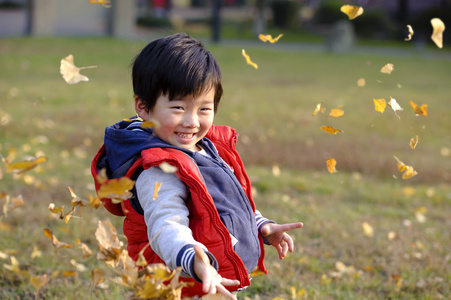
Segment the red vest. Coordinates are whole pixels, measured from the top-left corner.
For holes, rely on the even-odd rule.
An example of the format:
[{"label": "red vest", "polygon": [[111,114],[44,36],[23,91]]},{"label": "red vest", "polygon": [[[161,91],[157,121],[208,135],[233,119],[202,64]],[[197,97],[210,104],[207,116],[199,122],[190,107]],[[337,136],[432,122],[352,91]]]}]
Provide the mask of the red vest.
[{"label": "red vest", "polygon": [[[169,148],[151,148],[141,152],[141,156],[126,173],[125,177],[131,177],[139,167],[146,169],[160,165],[163,161],[177,167],[177,175],[190,189],[190,198],[185,202],[190,212],[190,222],[189,226],[193,233],[194,239],[204,244],[215,257],[219,264],[219,274],[225,278],[240,280],[240,286],[228,287],[232,291],[250,285],[247,271],[239,256],[234,252],[229,232],[221,221],[213,200],[203,182],[197,166],[188,155],[178,150]],[[255,212],[255,205],[252,198],[250,181],[245,171],[243,163],[236,149],[236,139],[238,135],[232,128],[225,126],[217,126],[213,125],[206,137],[212,141],[222,158],[234,171],[249,200]],[[102,199],[106,209],[113,214],[120,216],[125,216],[123,230],[128,242],[128,251],[131,258],[137,261],[139,253],[148,243],[147,228],[144,220],[144,216],[138,213],[133,209],[129,200],[124,201],[120,204],[113,204],[110,199]],[[193,286],[185,288],[181,291],[183,297],[203,296],[202,285],[191,278],[180,278],[184,281],[194,282]],[[148,263],[164,263],[160,257],[148,246],[144,252]],[[93,176],[97,178],[97,162],[105,153],[104,145],[94,159],[91,168]],[[263,239],[259,235],[261,254],[258,265],[259,269],[267,273],[263,263],[264,257]],[[95,180],[96,190],[101,186]]]}]

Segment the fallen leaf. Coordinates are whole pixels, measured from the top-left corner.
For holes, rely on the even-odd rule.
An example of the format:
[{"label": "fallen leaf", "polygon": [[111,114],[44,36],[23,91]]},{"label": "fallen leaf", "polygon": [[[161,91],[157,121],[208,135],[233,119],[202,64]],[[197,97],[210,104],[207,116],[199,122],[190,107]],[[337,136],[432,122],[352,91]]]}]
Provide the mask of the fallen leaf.
[{"label": "fallen leaf", "polygon": [[162,171],[166,173],[175,173],[177,171],[177,167],[170,164],[166,162],[164,162],[159,165],[159,166]]},{"label": "fallen leaf", "polygon": [[407,41],[411,40],[412,36],[413,36],[414,32],[411,26],[412,25],[407,25],[408,31],[408,35],[406,39],[405,37],[405,41]]},{"label": "fallen leaf", "polygon": [[417,171],[412,168],[414,167],[408,166],[407,167],[407,168],[405,172],[403,173],[402,178],[403,179],[408,179],[418,174],[418,172]]},{"label": "fallen leaf", "polygon": [[106,221],[99,221],[95,234],[98,243],[99,249],[97,255],[97,259],[107,262],[110,265],[114,267],[118,262],[120,255],[124,248],[124,244],[118,239],[117,235],[117,231],[109,219],[104,220]]},{"label": "fallen leaf", "polygon": [[342,132],[342,130],[336,129],[332,128],[334,127],[328,126],[321,126],[323,127],[319,127],[323,130],[329,133],[334,134],[339,133],[337,132]]},{"label": "fallen leaf", "polygon": [[423,104],[421,107],[414,103],[413,101],[409,101],[409,103],[412,107],[414,111],[417,116],[427,116],[427,104]]},{"label": "fallen leaf", "polygon": [[40,289],[48,282],[48,279],[47,274],[43,274],[45,275],[40,275],[31,277],[30,279],[30,283],[36,291],[36,295],[38,294]]},{"label": "fallen leaf", "polygon": [[74,192],[72,188],[69,186],[68,188],[72,197],[72,198],[71,202],[72,206],[81,206],[83,207],[87,205],[84,202],[85,200],[80,199]]},{"label": "fallen leaf", "polygon": [[96,209],[100,208],[103,204],[103,202],[97,197],[95,197],[91,195],[89,195],[89,203],[92,208]]},{"label": "fallen leaf", "polygon": [[250,57],[246,54],[244,49],[242,49],[242,54],[245,59],[246,59],[246,63],[252,66],[256,69],[258,69],[258,65],[251,61]]},{"label": "fallen leaf", "polygon": [[141,123],[141,128],[151,128],[156,129],[160,127],[160,123],[157,120],[151,119],[150,120],[144,121]]},{"label": "fallen leaf", "polygon": [[381,113],[384,113],[386,107],[386,103],[385,99],[374,99],[373,97],[373,101],[375,106],[375,110]]},{"label": "fallen leaf", "polygon": [[50,240],[51,238],[52,243],[55,247],[57,250],[58,255],[59,253],[59,249],[62,248],[71,248],[75,245],[71,244],[69,244],[62,242],[61,242],[55,237],[50,229],[46,228],[44,229],[44,233]]},{"label": "fallen leaf", "polygon": [[364,234],[369,237],[372,237],[374,235],[374,231],[373,228],[369,223],[365,222],[363,224],[362,222],[363,231],[364,229]]},{"label": "fallen leaf", "polygon": [[62,59],[61,60],[60,69],[60,73],[61,73],[65,81],[70,84],[75,84],[80,82],[81,81],[89,81],[89,78],[85,76],[80,74],[80,70],[90,68],[96,68],[97,66],[80,67],[80,68],[75,66],[74,63],[74,59],[72,54]]},{"label": "fallen leaf", "polygon": [[431,36],[432,41],[440,48],[444,47],[443,46],[443,33],[445,29],[445,26],[442,20],[438,18],[434,18],[430,21],[433,28],[433,32]]},{"label": "fallen leaf", "polygon": [[351,20],[363,14],[364,10],[362,7],[358,6],[347,5],[343,5],[340,10],[348,16],[349,20]]},{"label": "fallen leaf", "polygon": [[91,272],[91,290],[95,289],[94,288],[105,280],[103,275],[103,271],[96,268],[94,268]]},{"label": "fallen leaf", "polygon": [[162,183],[158,182],[155,182],[153,196],[153,200],[155,201],[158,197],[158,193],[161,187]]},{"label": "fallen leaf", "polygon": [[41,157],[32,157],[26,160],[21,161],[13,163],[7,158],[6,159],[2,157],[3,164],[5,165],[5,170],[7,173],[22,174],[38,166],[38,164],[49,161],[48,160],[48,158],[44,156],[39,156]]},{"label": "fallen leaf", "polygon": [[398,111],[402,111],[403,109],[394,98],[390,97],[390,101],[388,103],[395,113],[395,115],[399,118],[400,118],[397,114],[396,112]]},{"label": "fallen leaf", "polygon": [[380,71],[381,71],[381,73],[391,74],[394,70],[394,65],[389,63],[387,64],[383,67],[382,67]]},{"label": "fallen leaf", "polygon": [[326,108],[322,106],[322,103],[318,103],[315,108],[314,113],[313,111],[312,116],[316,116],[318,113],[319,112],[324,113],[324,112]]},{"label": "fallen leaf", "polygon": [[327,164],[327,168],[330,173],[334,173],[337,172],[335,166],[336,168],[336,160],[332,158],[331,159],[327,159],[326,164]]},{"label": "fallen leaf", "polygon": [[112,203],[118,203],[131,197],[133,195],[130,191],[134,186],[135,183],[136,182],[127,177],[120,177],[122,178],[112,179],[107,181],[106,183],[102,184],[97,192],[97,194],[100,199],[105,198],[112,199]]},{"label": "fallen leaf", "polygon": [[89,0],[89,3],[92,4],[98,4],[106,8],[111,8],[112,4],[111,6],[111,1],[109,0]]},{"label": "fallen leaf", "polygon": [[264,42],[269,41],[270,43],[274,43],[278,41],[283,35],[284,34],[280,34],[275,38],[273,39],[271,35],[268,34],[268,35],[259,34],[259,39],[263,41]]},{"label": "fallen leaf", "polygon": [[419,140],[418,136],[417,134],[415,138],[411,138],[410,143],[410,147],[413,149],[415,149],[417,145]]},{"label": "fallen leaf", "polygon": [[337,108],[335,109],[331,109],[331,111],[329,115],[329,116],[338,118],[339,117],[343,116],[344,114],[344,110]]}]

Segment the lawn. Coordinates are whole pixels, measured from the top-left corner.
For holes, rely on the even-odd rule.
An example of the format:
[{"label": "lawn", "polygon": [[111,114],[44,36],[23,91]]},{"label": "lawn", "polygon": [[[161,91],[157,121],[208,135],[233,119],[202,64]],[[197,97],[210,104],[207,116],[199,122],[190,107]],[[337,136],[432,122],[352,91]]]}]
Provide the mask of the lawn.
[{"label": "lawn", "polygon": [[[246,52],[258,66],[258,71],[245,63],[240,46],[223,44],[207,46],[221,64],[225,92],[214,123],[232,125],[240,134],[238,146],[254,186],[254,198],[260,211],[269,218],[282,222],[303,221],[305,228],[293,233],[297,250],[281,262],[273,249],[267,248],[268,275],[255,277],[251,287],[239,296],[255,299],[443,299],[451,297],[450,243],[451,207],[451,108],[449,83],[451,60],[443,59],[437,49],[427,56],[411,51],[403,55],[382,55],[358,53],[339,54],[285,50],[269,44],[246,48]],[[74,299],[91,297],[97,299],[124,298],[131,291],[112,281],[117,276],[106,264],[96,258],[98,247],[95,232],[100,220],[110,219],[119,232],[119,239],[125,242],[121,227],[122,219],[108,214],[103,208],[79,207],[67,225],[47,208],[51,202],[69,212],[72,197],[68,189],[69,185],[79,197],[86,199],[95,194],[89,169],[91,160],[102,143],[104,127],[134,114],[133,97],[130,80],[130,62],[147,41],[129,41],[104,38],[9,38],[0,40],[0,154],[6,158],[15,148],[17,160],[28,157],[46,156],[49,160],[21,176],[8,173],[2,164],[0,175],[0,198],[3,214],[0,220],[0,298],[34,298],[35,292],[29,278],[46,274],[49,280],[39,291],[39,297],[47,299]],[[60,60],[72,53],[77,66],[98,66],[80,71],[91,80],[68,86],[59,73]],[[384,113],[376,112],[373,100],[383,98],[388,102],[392,96],[404,110],[395,112],[388,105]],[[395,156],[418,172],[416,176],[403,180]],[[91,291],[91,271],[95,268],[104,271],[105,282]],[[58,240],[75,246],[57,250],[43,231],[49,228]],[[428,116],[416,116],[409,100],[419,105],[427,104]],[[9,211],[6,200],[20,196],[25,204]],[[94,255],[84,258],[76,239],[90,247]],[[337,160],[336,173],[328,173],[325,161],[330,158]],[[328,115],[334,107],[344,110],[343,117],[335,118]],[[329,125],[343,131],[333,135],[319,129]],[[390,62],[396,69],[390,74],[381,73],[380,69]],[[312,114],[318,102],[326,108],[324,113]],[[414,150],[408,144],[416,135],[420,140]],[[361,77],[367,82],[362,88],[356,84]]]}]

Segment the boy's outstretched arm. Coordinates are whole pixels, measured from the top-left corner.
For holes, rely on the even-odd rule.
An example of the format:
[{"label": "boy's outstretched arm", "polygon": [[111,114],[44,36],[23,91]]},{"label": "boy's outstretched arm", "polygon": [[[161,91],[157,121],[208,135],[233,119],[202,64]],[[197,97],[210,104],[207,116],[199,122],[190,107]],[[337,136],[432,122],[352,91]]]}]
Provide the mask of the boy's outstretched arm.
[{"label": "boy's outstretched arm", "polygon": [[270,244],[276,248],[279,254],[279,259],[284,259],[288,251],[293,252],[294,248],[294,244],[292,239],[290,235],[285,232],[303,227],[303,222],[298,223],[283,224],[267,223],[261,227],[260,231],[262,235],[266,240]]},{"label": "boy's outstretched arm", "polygon": [[196,274],[202,281],[203,287],[203,291],[208,294],[214,294],[219,293],[225,296],[229,299],[236,299],[235,296],[226,289],[225,286],[233,286],[241,284],[238,280],[234,280],[223,278],[210,263],[210,261],[207,255],[204,251],[200,245],[194,245],[195,256],[194,261],[194,270]]}]

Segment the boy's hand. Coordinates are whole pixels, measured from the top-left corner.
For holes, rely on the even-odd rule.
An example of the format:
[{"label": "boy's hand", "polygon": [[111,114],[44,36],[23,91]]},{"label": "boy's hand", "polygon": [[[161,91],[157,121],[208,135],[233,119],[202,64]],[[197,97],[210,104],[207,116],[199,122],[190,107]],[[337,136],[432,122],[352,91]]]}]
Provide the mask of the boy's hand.
[{"label": "boy's hand", "polygon": [[262,226],[261,231],[262,236],[266,239],[266,241],[276,248],[279,254],[279,259],[284,259],[288,251],[293,252],[294,248],[293,240],[292,240],[291,236],[285,232],[302,227],[303,223],[300,222],[298,223],[282,224],[268,223]]},{"label": "boy's hand", "polygon": [[238,280],[232,280],[224,278],[218,274],[215,268],[211,266],[210,261],[207,255],[202,248],[198,245],[194,245],[195,254],[194,263],[194,270],[197,276],[202,280],[203,288],[203,292],[210,294],[214,294],[219,293],[225,296],[229,299],[236,299],[236,297],[227,290],[224,286],[233,286],[241,284]]}]

